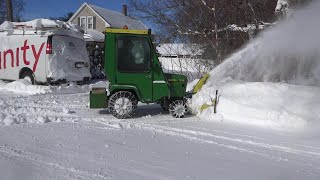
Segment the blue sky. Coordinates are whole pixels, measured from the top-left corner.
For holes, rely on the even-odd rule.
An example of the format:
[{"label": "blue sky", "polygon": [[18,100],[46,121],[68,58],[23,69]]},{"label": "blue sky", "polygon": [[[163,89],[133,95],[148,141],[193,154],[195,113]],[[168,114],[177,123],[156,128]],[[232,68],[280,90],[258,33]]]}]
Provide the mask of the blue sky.
[{"label": "blue sky", "polygon": [[121,11],[121,8],[123,4],[125,4],[126,0],[85,0],[87,1],[81,0],[25,0],[26,5],[25,6],[24,19],[27,20],[38,18],[58,17],[63,16],[69,12],[74,12],[85,2],[96,5],[101,7],[118,11]]}]

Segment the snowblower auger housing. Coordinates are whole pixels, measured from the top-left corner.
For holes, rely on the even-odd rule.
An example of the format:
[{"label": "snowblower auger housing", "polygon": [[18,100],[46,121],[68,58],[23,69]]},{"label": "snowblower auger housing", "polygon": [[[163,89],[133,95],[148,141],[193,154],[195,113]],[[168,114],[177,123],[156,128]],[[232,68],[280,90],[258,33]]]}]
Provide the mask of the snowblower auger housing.
[{"label": "snowblower auger housing", "polygon": [[110,83],[107,89],[108,93],[93,89],[90,93],[90,108],[108,108],[113,115],[119,118],[128,118],[132,116],[136,110],[138,101],[145,103],[160,103],[165,109],[169,110],[172,115],[179,118],[183,117],[187,111],[184,98],[186,94],[187,79],[186,76],[181,75],[164,73],[160,64],[155,47],[153,45],[151,37],[151,30],[139,30],[117,29],[111,29],[107,28],[105,32],[105,58],[105,72]]}]

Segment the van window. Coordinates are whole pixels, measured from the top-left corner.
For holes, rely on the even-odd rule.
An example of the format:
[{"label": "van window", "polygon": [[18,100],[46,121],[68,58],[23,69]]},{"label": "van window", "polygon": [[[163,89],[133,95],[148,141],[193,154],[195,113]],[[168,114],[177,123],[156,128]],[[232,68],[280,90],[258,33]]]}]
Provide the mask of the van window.
[{"label": "van window", "polygon": [[148,71],[150,70],[151,60],[151,50],[149,42],[147,38],[140,37],[122,36],[123,37],[118,37],[117,46],[117,66],[119,70],[119,71],[140,72]]}]

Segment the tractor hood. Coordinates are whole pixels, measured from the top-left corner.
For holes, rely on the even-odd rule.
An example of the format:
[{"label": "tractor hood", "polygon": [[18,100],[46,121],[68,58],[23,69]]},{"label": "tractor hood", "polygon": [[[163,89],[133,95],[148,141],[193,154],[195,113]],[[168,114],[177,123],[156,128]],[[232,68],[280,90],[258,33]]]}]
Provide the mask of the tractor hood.
[{"label": "tractor hood", "polygon": [[170,95],[173,97],[184,97],[186,93],[187,79],[187,77],[183,75],[174,74],[166,73],[165,72],[165,76],[167,81],[169,85],[170,91]]}]

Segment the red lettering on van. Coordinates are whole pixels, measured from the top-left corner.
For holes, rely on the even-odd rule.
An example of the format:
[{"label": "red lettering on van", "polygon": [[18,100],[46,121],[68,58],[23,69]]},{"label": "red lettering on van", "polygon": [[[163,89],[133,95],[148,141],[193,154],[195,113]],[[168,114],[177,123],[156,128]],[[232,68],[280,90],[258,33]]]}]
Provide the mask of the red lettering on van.
[{"label": "red lettering on van", "polygon": [[40,47],[38,52],[37,53],[34,45],[32,45],[32,49],[35,60],[35,62],[33,66],[33,72],[37,71],[36,70],[39,59],[40,56],[43,48],[45,44],[46,43],[42,43]]},{"label": "red lettering on van", "polygon": [[16,53],[16,65],[18,68],[19,64],[19,49],[21,48],[17,48]]},{"label": "red lettering on van", "polygon": [[10,54],[11,56],[11,66],[14,67],[14,54],[12,50],[10,49],[6,51],[4,51],[4,55],[2,56],[4,56],[4,60],[3,65],[4,63],[4,69],[6,69],[6,67],[7,55]]},{"label": "red lettering on van", "polygon": [[[29,49],[31,49],[33,54],[34,60],[33,69],[32,67],[33,72],[35,72],[37,68],[38,63],[42,52],[46,43],[44,42],[40,45],[39,49],[36,49],[35,45],[28,45],[28,40],[25,40],[24,43],[25,44],[21,47],[16,48],[16,52],[15,52],[11,49],[5,50],[0,52],[0,70],[2,69],[6,69],[7,67],[7,60],[9,60],[9,55],[11,58],[11,67],[19,67],[20,65],[20,52],[22,52],[22,56],[24,64],[27,66],[31,65],[30,64],[30,62],[27,58],[27,51]],[[33,58],[29,56],[28,56],[29,58]]]},{"label": "red lettering on van", "polygon": [[27,46],[27,41],[29,40],[25,40],[24,42],[24,46],[22,47],[21,48],[22,52],[23,50],[23,60],[25,65],[29,65],[30,63],[26,58],[26,52],[29,48],[30,49],[28,45]]}]

